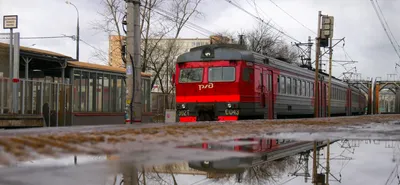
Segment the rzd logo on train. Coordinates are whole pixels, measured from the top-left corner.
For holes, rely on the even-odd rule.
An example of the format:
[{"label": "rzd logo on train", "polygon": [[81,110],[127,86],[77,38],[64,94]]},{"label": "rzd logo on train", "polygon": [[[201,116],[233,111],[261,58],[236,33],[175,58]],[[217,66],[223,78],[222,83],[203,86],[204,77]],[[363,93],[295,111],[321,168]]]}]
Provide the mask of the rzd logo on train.
[{"label": "rzd logo on train", "polygon": [[206,89],[212,89],[213,87],[213,83],[210,83],[205,85],[203,84],[199,85],[199,90]]}]

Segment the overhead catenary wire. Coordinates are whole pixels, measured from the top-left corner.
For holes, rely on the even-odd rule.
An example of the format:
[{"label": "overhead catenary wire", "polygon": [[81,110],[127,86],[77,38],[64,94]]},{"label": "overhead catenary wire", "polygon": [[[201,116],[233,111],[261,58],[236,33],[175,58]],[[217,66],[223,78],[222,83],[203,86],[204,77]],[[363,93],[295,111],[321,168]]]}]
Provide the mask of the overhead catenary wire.
[{"label": "overhead catenary wire", "polygon": [[389,26],[383,13],[378,2],[378,0],[375,0],[377,7],[379,11],[382,16],[382,21],[383,19],[384,23],[386,26],[389,32],[397,46],[399,48],[400,46],[396,39],[395,38]]},{"label": "overhead catenary wire", "polygon": [[[63,35],[61,36],[40,36],[24,37],[20,37],[20,39],[30,39],[34,40],[35,39],[52,39],[67,38],[72,38],[75,36],[71,36]],[[0,39],[9,39],[9,37],[0,37]]]},{"label": "overhead catenary wire", "polygon": [[[216,33],[200,26],[189,21],[188,20],[184,26],[185,27],[194,31],[202,35],[207,36],[207,37],[211,35],[216,34]],[[147,9],[152,10],[156,13],[162,16],[172,20],[176,18],[175,15],[170,12],[167,11],[159,8],[151,8],[146,6],[140,5],[143,7]]]},{"label": "overhead catenary wire", "polygon": [[[286,33],[285,32],[278,29],[272,25],[264,21],[264,20],[248,11],[240,6],[236,4],[230,0],[224,0],[226,1],[232,5],[246,13],[262,23],[265,24],[278,32],[294,41],[299,42],[300,42],[300,41]],[[323,55],[322,57],[326,58],[328,57]],[[311,50],[315,51],[314,49]]]},{"label": "overhead catenary wire", "polygon": [[272,0],[268,0],[272,3],[278,8],[294,20],[302,26],[308,30],[316,35],[317,35],[317,33],[309,28],[299,21],[294,17],[291,15],[286,11],[278,5]]},{"label": "overhead catenary wire", "polygon": [[[283,27],[281,26],[273,20],[272,19],[271,17],[270,19],[266,12],[262,10],[264,9],[258,7],[256,0],[252,0],[253,4],[253,5],[248,1],[250,0],[247,0],[248,4],[251,6],[253,6],[258,16],[261,17],[268,19],[269,19],[268,22],[272,22],[274,24],[282,30],[283,30]],[[263,14],[264,14],[264,16],[260,15]]]},{"label": "overhead catenary wire", "polygon": [[[378,9],[373,0],[370,0],[371,3],[375,11],[382,26],[392,46],[400,60],[400,52],[399,52],[397,47],[394,45],[394,41],[392,40],[396,40],[394,38],[392,39],[388,31],[389,27],[387,29],[386,27],[384,23],[384,22],[379,14],[379,13]],[[382,16],[383,18],[383,15]]]},{"label": "overhead catenary wire", "polygon": [[248,11],[240,6],[234,3],[230,0],[224,0],[226,1],[232,5],[246,13],[262,23],[265,24],[281,34],[297,42],[301,42],[300,41],[293,37],[281,30],[280,30],[274,26],[264,21],[264,20]]}]

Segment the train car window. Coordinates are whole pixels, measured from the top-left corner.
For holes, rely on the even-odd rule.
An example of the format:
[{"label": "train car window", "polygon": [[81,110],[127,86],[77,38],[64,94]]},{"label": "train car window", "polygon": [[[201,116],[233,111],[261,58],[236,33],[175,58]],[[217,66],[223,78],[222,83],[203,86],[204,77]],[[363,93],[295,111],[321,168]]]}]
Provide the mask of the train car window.
[{"label": "train car window", "polygon": [[287,79],[286,83],[287,81],[286,86],[287,90],[287,94],[291,94],[292,93],[291,88],[291,78],[289,77],[287,77]]},{"label": "train car window", "polygon": [[301,82],[298,78],[297,83],[297,95],[300,96],[301,96]]},{"label": "train car window", "polygon": [[306,86],[307,91],[307,95],[305,95],[309,97],[310,95],[310,82],[307,82],[307,88]]},{"label": "train car window", "polygon": [[313,97],[314,95],[314,83],[311,83],[311,93],[310,91],[311,95],[309,96]]},{"label": "train car window", "polygon": [[[336,88],[332,88],[331,90],[332,92],[331,93],[331,99],[336,99]],[[332,90],[332,89],[333,89],[334,90]]]},{"label": "train car window", "polygon": [[292,78],[291,87],[291,94],[294,95],[296,94],[296,89],[295,84],[296,86],[296,79],[294,78]]},{"label": "train car window", "polygon": [[301,81],[301,90],[302,94],[300,95],[305,96],[306,95],[305,86],[305,82],[303,81]]},{"label": "train car window", "polygon": [[182,83],[189,83],[198,82],[202,82],[203,74],[203,68],[183,68],[185,69],[181,69],[180,72],[179,82]]},{"label": "train car window", "polygon": [[225,82],[234,81],[235,79],[235,68],[233,67],[212,67],[210,68],[209,69],[208,80],[211,82]]},{"label": "train car window", "polygon": [[282,94],[285,94],[286,92],[286,88],[285,87],[286,83],[285,82],[285,77],[284,76],[280,76],[280,83],[281,89],[280,89]]}]

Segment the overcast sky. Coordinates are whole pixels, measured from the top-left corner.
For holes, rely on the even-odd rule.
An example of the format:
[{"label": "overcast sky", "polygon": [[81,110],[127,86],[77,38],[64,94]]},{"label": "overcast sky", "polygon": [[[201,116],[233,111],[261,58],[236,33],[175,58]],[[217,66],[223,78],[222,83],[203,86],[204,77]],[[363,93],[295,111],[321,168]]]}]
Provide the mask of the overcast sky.
[{"label": "overcast sky", "polygon": [[[317,16],[319,10],[335,17],[335,24],[334,39],[346,37],[345,50],[353,60],[358,61],[358,64],[346,65],[347,70],[357,65],[357,71],[362,73],[364,78],[380,76],[386,78],[387,73],[395,73],[394,66],[399,60],[382,27],[370,1],[366,0],[278,0],[273,1],[280,7],[298,20],[300,24],[282,11],[269,0],[255,0],[257,5],[257,13],[254,7],[253,0],[234,0],[237,4],[256,15],[266,20],[272,19],[276,27],[282,28],[284,32],[300,41],[306,42],[309,35],[315,38],[315,34],[308,29],[315,31],[317,26]],[[60,36],[61,34],[72,35],[76,34],[76,11],[71,5],[67,5],[64,0],[37,0],[33,1],[23,0],[0,0],[0,15],[19,14],[19,27],[17,31],[21,33],[21,37],[42,36]],[[202,18],[191,19],[191,21],[210,31],[217,32],[226,30],[233,31],[247,30],[252,28],[257,24],[257,20],[230,4],[224,0],[205,0],[199,9],[205,14]],[[100,19],[97,13],[102,10],[99,0],[73,0],[72,2],[78,7],[80,14],[81,39],[92,46],[81,43],[80,61],[99,63],[97,59],[93,58],[93,46],[107,52],[108,46],[108,39],[106,34],[93,30],[90,22]],[[75,57],[75,42],[67,37],[62,39],[23,40],[22,45],[55,51]],[[395,20],[400,9],[400,2],[395,0],[379,0],[380,7],[395,37],[399,38],[400,27]],[[334,60],[351,60],[345,56],[341,43],[334,50]],[[205,37],[205,36],[186,28],[180,37]],[[344,72],[344,68],[335,63],[333,74],[338,77]],[[293,40],[286,38],[287,42],[293,42]],[[0,42],[6,42],[6,40],[0,38]],[[8,33],[4,29],[1,33]]]}]

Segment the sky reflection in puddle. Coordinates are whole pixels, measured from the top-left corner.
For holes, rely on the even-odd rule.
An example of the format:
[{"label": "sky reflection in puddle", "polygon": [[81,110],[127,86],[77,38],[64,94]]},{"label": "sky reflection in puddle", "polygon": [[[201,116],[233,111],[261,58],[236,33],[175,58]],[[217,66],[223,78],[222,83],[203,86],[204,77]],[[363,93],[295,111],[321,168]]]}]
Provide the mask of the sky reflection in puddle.
[{"label": "sky reflection in puddle", "polygon": [[[10,168],[0,168],[0,184],[40,184],[44,185],[51,184],[104,184],[108,185],[120,184],[123,179],[122,172],[132,172],[134,165],[138,170],[137,174],[140,184],[156,184],[181,184],[185,185],[216,184],[283,184],[287,185],[312,184],[313,170],[313,155],[314,142],[318,149],[316,153],[317,173],[324,182],[327,166],[327,141],[302,141],[259,138],[243,138],[232,141],[200,143],[195,145],[185,146],[180,146],[166,152],[150,153],[139,153],[127,154],[116,159],[108,158],[104,156],[95,157],[91,156],[78,156],[78,166],[73,166],[73,156],[68,156],[64,159],[46,159],[29,162]],[[399,161],[400,146],[398,141],[346,140],[335,140],[330,142],[329,168],[330,172],[329,179],[329,184],[399,184],[397,165]]]}]

